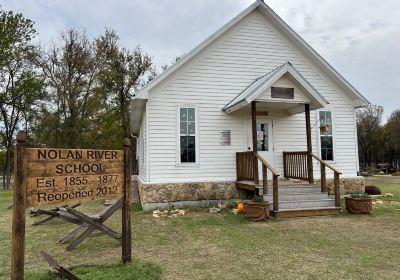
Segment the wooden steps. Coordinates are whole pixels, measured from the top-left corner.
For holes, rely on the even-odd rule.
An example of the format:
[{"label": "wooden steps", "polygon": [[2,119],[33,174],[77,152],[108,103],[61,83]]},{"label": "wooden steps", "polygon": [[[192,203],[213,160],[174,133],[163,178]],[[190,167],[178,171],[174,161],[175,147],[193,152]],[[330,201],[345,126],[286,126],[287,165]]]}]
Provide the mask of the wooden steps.
[{"label": "wooden steps", "polygon": [[[272,215],[278,218],[300,217],[319,216],[325,216],[338,215],[340,208],[335,207],[335,201],[334,196],[331,196],[327,193],[321,192],[321,187],[318,185],[313,185],[302,182],[299,183],[287,180],[285,181],[279,181],[278,190],[279,195],[278,198],[279,211],[273,211],[273,200],[272,189],[270,188],[268,194],[264,195],[264,200],[269,201],[270,203],[270,208]],[[238,188],[251,192],[258,190],[262,193],[262,185],[256,185],[251,181],[241,181],[237,183]],[[270,186],[273,184],[267,184]]]},{"label": "wooden steps", "polygon": [[288,209],[284,209],[277,211],[276,212],[272,211],[272,215],[277,219],[284,218],[303,217],[322,216],[331,216],[338,215],[340,210],[340,208],[336,207],[321,207],[319,208],[308,208]]}]

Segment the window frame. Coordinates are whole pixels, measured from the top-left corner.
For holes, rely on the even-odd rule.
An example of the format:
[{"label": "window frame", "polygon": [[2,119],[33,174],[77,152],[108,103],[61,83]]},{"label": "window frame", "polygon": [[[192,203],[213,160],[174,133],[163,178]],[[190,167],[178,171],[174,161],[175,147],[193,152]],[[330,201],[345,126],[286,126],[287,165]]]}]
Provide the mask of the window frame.
[{"label": "window frame", "polygon": [[[189,105],[181,105],[177,106],[176,113],[176,139],[177,143],[176,162],[176,166],[183,167],[192,167],[199,166],[199,125],[198,108],[197,106],[188,104]],[[190,135],[195,137],[195,162],[181,162],[181,141],[180,136],[181,138],[180,127],[180,110],[184,108],[189,109],[194,109],[195,111],[195,133]]]},{"label": "window frame", "polygon": [[[331,160],[323,160],[325,161],[333,163],[335,163],[336,159],[335,145],[336,141],[335,136],[335,126],[334,111],[331,109],[321,109],[323,110],[318,110],[318,111],[317,115],[319,124],[318,127],[318,134],[319,150],[318,152],[321,159],[323,159],[322,156],[322,142],[321,137],[328,136],[328,137],[332,137],[332,153],[333,159]],[[331,124],[332,126],[331,131],[331,135],[322,135],[320,129],[319,129],[321,125],[320,112],[330,112],[331,114]]]}]

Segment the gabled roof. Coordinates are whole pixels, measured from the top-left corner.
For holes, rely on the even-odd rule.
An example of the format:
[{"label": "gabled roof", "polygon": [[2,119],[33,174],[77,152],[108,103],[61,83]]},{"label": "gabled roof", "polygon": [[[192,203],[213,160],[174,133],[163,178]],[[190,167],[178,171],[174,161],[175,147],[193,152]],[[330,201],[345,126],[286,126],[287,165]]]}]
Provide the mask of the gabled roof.
[{"label": "gabled roof", "polygon": [[311,109],[316,109],[323,108],[325,104],[329,103],[300,73],[290,62],[287,62],[282,65],[276,68],[270,72],[257,78],[237,96],[225,106],[222,110],[228,113],[232,112],[244,106],[249,104],[264,92],[268,88],[281,77],[286,74],[290,75],[299,84],[306,94],[310,97],[311,103]]},{"label": "gabled roof", "polygon": [[149,83],[135,94],[135,98],[142,99],[147,99],[149,90],[151,89],[168,77],[201,51],[217,39],[229,29],[257,8],[288,36],[288,37],[299,46],[337,81],[349,93],[357,100],[355,107],[360,107],[368,105],[369,101],[360,93],[344,78],[325,60],[309,45],[292,29],[267,5],[262,0],[258,0],[235,17],[203,42],[183,57],[176,63],[165,71],[160,75]]}]

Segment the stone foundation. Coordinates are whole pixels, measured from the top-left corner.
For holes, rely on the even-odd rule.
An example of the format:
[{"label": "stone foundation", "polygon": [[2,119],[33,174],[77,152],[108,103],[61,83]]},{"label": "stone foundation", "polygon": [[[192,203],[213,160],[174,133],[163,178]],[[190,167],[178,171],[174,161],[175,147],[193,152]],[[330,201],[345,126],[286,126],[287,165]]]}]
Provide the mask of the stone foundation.
[{"label": "stone foundation", "polygon": [[148,203],[166,203],[182,201],[198,201],[227,200],[232,199],[237,197],[237,191],[235,182],[210,182],[188,183],[171,183],[149,184],[145,184],[139,180],[139,194],[142,205]]},{"label": "stone foundation", "polygon": [[[138,180],[138,185],[140,200],[144,209],[165,208],[171,207],[172,205],[181,207],[188,206],[200,206],[205,203],[213,203],[219,201],[231,200],[240,197],[235,182],[209,182],[187,183],[170,183],[148,184],[143,183],[139,178]],[[340,178],[340,188],[341,194],[346,194],[355,191],[364,191],[365,184],[365,180],[362,176],[355,178]],[[327,188],[329,192],[333,192],[333,179],[327,179]],[[315,183],[321,183],[318,178]]]},{"label": "stone foundation", "polygon": [[[358,177],[354,178],[340,178],[340,192],[342,195],[351,193],[352,192],[356,191],[360,191],[364,192],[365,184],[365,178],[363,177]],[[327,188],[328,192],[333,192],[333,179],[328,179],[326,180]],[[314,183],[320,183],[320,179],[316,179]]]}]

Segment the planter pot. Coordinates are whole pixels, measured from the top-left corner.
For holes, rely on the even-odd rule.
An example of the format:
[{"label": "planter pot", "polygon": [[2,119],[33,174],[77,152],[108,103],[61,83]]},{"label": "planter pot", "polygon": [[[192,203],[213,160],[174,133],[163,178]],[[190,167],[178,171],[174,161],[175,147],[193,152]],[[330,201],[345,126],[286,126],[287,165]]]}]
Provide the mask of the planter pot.
[{"label": "planter pot", "polygon": [[320,128],[320,132],[328,132],[330,127],[331,126],[326,125],[325,126],[321,126]]},{"label": "planter pot", "polygon": [[351,213],[358,214],[371,214],[372,212],[372,198],[365,198],[359,199],[361,198],[356,198],[346,197],[345,200],[346,205],[346,209]]},{"label": "planter pot", "polygon": [[251,220],[256,221],[268,221],[269,217],[269,202],[266,201],[262,202],[245,201],[243,202],[244,206],[244,213],[245,217]]}]

